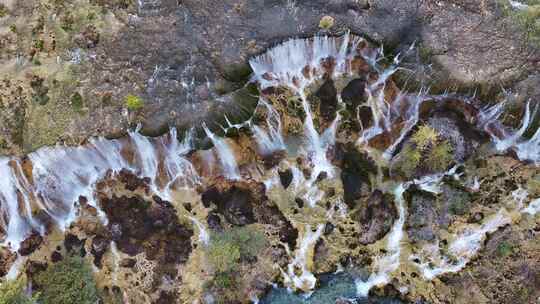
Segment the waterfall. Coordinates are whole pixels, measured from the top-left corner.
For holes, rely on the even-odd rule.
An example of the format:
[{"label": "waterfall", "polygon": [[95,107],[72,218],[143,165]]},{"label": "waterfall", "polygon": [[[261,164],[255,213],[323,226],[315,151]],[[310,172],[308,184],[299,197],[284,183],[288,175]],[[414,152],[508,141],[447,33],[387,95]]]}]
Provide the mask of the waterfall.
[{"label": "waterfall", "polygon": [[538,114],[538,105],[535,111],[531,110],[529,101],[526,105],[520,128],[516,130],[507,130],[498,120],[504,109],[505,103],[501,103],[489,108],[483,110],[479,115],[479,126],[483,127],[485,131],[489,133],[495,146],[495,149],[499,152],[505,152],[510,149],[514,149],[518,157],[521,161],[531,161],[540,165],[540,128],[536,130],[533,136],[529,139],[524,139],[523,136],[531,126],[534,120],[533,112]]},{"label": "waterfall", "polygon": [[193,130],[191,130],[187,133],[182,142],[177,141],[177,132],[176,128],[171,128],[168,138],[164,136],[160,138],[163,148],[164,158],[163,162],[168,179],[168,181],[160,192],[161,196],[166,199],[171,199],[170,191],[174,183],[181,183],[182,186],[187,187],[193,187],[201,183],[200,178],[192,163],[183,156],[193,149],[192,143],[193,139]]},{"label": "waterfall", "polygon": [[[6,232],[6,237],[2,244],[11,246],[13,250],[18,250],[19,245],[30,232],[32,228],[35,224],[32,217],[32,211],[30,205],[29,198],[25,195],[21,195],[24,210],[20,210],[19,194],[27,193],[20,184],[16,176],[15,170],[10,165],[11,160],[8,158],[0,158],[0,201],[2,202],[0,207],[1,214],[0,221],[2,229]],[[21,215],[26,213],[27,220]],[[21,168],[17,166],[18,170]]]},{"label": "waterfall", "polygon": [[530,202],[528,206],[521,211],[524,213],[525,213],[529,214],[533,216],[540,212],[540,198],[538,198]]},{"label": "waterfall", "polygon": [[[27,156],[28,170],[23,170],[21,160],[13,158],[0,158],[0,210],[1,214],[0,223],[6,234],[3,244],[9,246],[11,250],[18,250],[21,242],[29,235],[32,230],[44,234],[44,227],[32,216],[36,211],[43,210],[50,216],[60,229],[65,229],[76,217],[75,203],[82,197],[87,198],[89,204],[96,208],[101,219],[106,222],[105,216],[95,202],[94,191],[95,184],[109,172],[116,173],[125,168],[143,177],[148,177],[152,180],[151,187],[156,193],[167,198],[174,182],[183,179],[183,186],[192,186],[198,182],[198,175],[192,165],[183,155],[189,151],[189,137],[182,143],[177,142],[175,129],[171,129],[170,133],[156,140],[151,140],[135,132],[129,132],[129,138],[108,140],[103,138],[93,138],[85,145],[77,147],[61,146],[41,148]],[[157,185],[160,163],[166,172],[166,186],[162,188]],[[124,152],[134,150],[135,160],[129,159]]]},{"label": "waterfall", "polygon": [[113,266],[112,273],[111,277],[112,276],[113,283],[117,284],[117,273],[120,267],[119,262],[121,259],[116,243],[113,241],[111,241],[111,255]]},{"label": "waterfall", "polygon": [[409,185],[407,184],[400,184],[394,191],[395,198],[399,216],[393,225],[386,241],[386,253],[384,256],[376,258],[374,266],[375,270],[366,281],[360,279],[356,280],[357,295],[360,297],[367,297],[370,289],[375,286],[381,286],[387,284],[391,279],[390,275],[399,267],[401,252],[400,243],[404,235],[403,229],[405,221],[405,204],[403,194]]},{"label": "waterfall", "polygon": [[[305,91],[307,86],[321,79],[325,72],[330,73],[330,77],[352,74],[350,61],[356,56],[356,47],[364,39],[347,34],[340,38],[336,38],[324,36],[317,36],[310,39],[293,39],[285,42],[271,49],[265,53],[250,60],[250,64],[254,72],[254,77],[262,88],[284,86],[289,88],[300,97],[303,109],[306,116],[304,123],[304,132],[306,140],[306,149],[312,164],[314,165],[313,171],[314,179],[323,171],[332,177],[335,169],[326,156],[329,148],[335,138],[335,131],[339,119],[338,115],[329,132],[322,135],[316,130],[311,109]],[[324,65],[331,61],[335,66],[330,70]],[[328,135],[334,135],[329,141]]]},{"label": "waterfall", "polygon": [[298,289],[307,292],[313,290],[316,284],[316,278],[310,271],[310,265],[312,261],[312,253],[317,240],[321,237],[325,224],[320,224],[314,232],[311,229],[311,225],[306,225],[303,237],[296,252],[295,257],[292,262],[288,266],[286,274],[282,269],[282,273],[284,280],[284,284],[292,289]]},{"label": "waterfall", "polygon": [[266,119],[266,123],[268,130],[267,132],[262,128],[256,125],[253,125],[253,129],[255,138],[258,144],[260,152],[264,155],[268,155],[276,151],[281,150],[285,150],[286,148],[282,134],[282,127],[281,118],[277,110],[273,108],[271,104],[267,102],[262,98],[259,99],[259,104],[261,104],[265,107],[267,114]]},{"label": "waterfall", "polygon": [[494,232],[499,228],[507,224],[511,223],[511,218],[503,209],[491,218],[487,220],[477,228],[471,227],[460,234],[454,236],[454,240],[449,245],[448,250],[448,254],[456,262],[451,262],[451,258],[445,256],[441,256],[438,242],[424,246],[420,254],[415,254],[411,255],[410,260],[415,262],[416,266],[420,269],[424,278],[430,280],[444,273],[452,273],[460,271],[480,249],[483,242],[488,234]]},{"label": "waterfall", "polygon": [[207,128],[206,124],[203,124],[203,128],[206,134],[211,140],[215,147],[222,167],[223,173],[226,177],[232,180],[236,180],[240,179],[240,175],[234,153],[232,149],[224,139],[220,138]]},{"label": "waterfall", "polygon": [[192,221],[195,226],[197,227],[199,235],[198,236],[199,243],[203,245],[204,246],[208,246],[210,242],[210,236],[206,228],[199,220],[194,217],[189,216],[188,218]]},{"label": "waterfall", "polygon": [[155,185],[155,181],[157,177],[158,167],[158,158],[154,146],[147,137],[144,136],[139,133],[141,126],[139,125],[135,131],[131,131],[128,133],[130,138],[133,142],[135,149],[137,153],[137,159],[140,170],[140,175],[143,177],[147,177],[151,179],[151,185],[154,191],[156,190]]}]

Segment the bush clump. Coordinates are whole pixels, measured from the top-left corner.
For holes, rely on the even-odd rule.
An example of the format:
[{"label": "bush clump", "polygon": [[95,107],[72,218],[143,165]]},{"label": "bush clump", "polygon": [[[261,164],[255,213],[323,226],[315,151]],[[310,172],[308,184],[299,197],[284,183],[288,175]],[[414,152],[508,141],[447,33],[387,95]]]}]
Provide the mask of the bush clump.
[{"label": "bush clump", "polygon": [[36,303],[36,296],[33,297],[26,294],[25,290],[26,284],[26,279],[20,278],[16,280],[7,281],[0,283],[0,304],[31,304]]},{"label": "bush clump", "polygon": [[55,264],[49,266],[46,271],[39,273],[36,278],[36,282],[40,291],[39,299],[40,303],[47,304],[96,304],[99,300],[98,290],[93,276],[91,267],[85,262],[83,258],[76,256],[68,256],[63,260]]},{"label": "bush clump", "polygon": [[540,0],[525,0],[519,1],[525,6],[522,8],[513,8],[509,1],[505,0],[499,0],[499,4],[502,6],[504,15],[509,16],[513,22],[518,25],[526,36],[527,40],[537,46],[540,46]]},{"label": "bush clump", "polygon": [[240,262],[245,261],[250,261],[257,256],[266,244],[266,239],[264,233],[259,229],[248,226],[236,227],[213,235],[211,243],[207,251],[207,257],[217,273],[221,273],[233,270],[237,267]]},{"label": "bush clump", "polygon": [[216,234],[212,235],[212,240],[206,251],[206,255],[215,272],[213,279],[206,283],[206,287],[219,293],[220,297],[217,303],[230,303],[238,298],[240,286],[237,274],[237,270],[243,262],[253,262],[267,244],[266,236],[261,230],[253,226],[245,226],[243,227],[235,227]]},{"label": "bush clump", "polygon": [[412,177],[420,170],[430,172],[439,172],[447,169],[453,161],[453,149],[451,144],[440,136],[437,131],[426,125],[422,125],[412,137],[410,142],[406,145],[398,156],[397,166],[403,174],[408,177]]},{"label": "bush clump", "polygon": [[125,97],[125,104],[128,109],[132,111],[135,111],[141,109],[144,105],[144,101],[140,97],[133,95],[129,95]]},{"label": "bush clump", "polygon": [[330,29],[334,24],[335,21],[333,17],[329,16],[325,16],[321,18],[319,25],[320,28],[326,30]]}]

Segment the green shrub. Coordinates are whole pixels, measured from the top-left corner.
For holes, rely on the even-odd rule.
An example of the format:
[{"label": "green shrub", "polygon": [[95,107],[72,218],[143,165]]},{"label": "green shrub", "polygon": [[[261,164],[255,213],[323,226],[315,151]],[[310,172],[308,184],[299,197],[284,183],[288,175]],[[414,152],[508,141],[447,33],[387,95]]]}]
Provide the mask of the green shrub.
[{"label": "green shrub", "polygon": [[91,268],[81,257],[72,257],[68,256],[63,260],[55,264],[49,266],[47,270],[38,274],[36,278],[36,282],[40,291],[39,299],[42,304],[96,304],[99,300],[98,292]]},{"label": "green shrub", "polygon": [[412,136],[412,140],[420,150],[424,150],[428,148],[430,146],[436,143],[438,139],[438,135],[437,131],[430,127],[425,125],[419,127],[418,131]]},{"label": "green shrub", "polygon": [[125,97],[125,104],[128,109],[132,111],[135,111],[140,109],[144,106],[144,102],[140,97],[133,95],[129,95]]},{"label": "green shrub", "polygon": [[8,13],[7,7],[3,4],[0,3],[0,18],[5,17]]},{"label": "green shrub", "polygon": [[210,262],[213,266],[217,272],[225,272],[230,270],[236,268],[240,258],[240,248],[235,244],[228,242],[224,240],[214,240],[211,244],[208,249],[207,256]]},{"label": "green shrub", "polygon": [[25,294],[26,280],[20,278],[16,280],[7,281],[0,283],[0,304],[31,304],[36,302],[36,298],[29,296]]},{"label": "green shrub", "polygon": [[245,226],[243,227],[235,227],[213,235],[211,243],[207,250],[207,257],[217,272],[226,272],[235,269],[241,261],[245,261],[257,256],[266,245],[267,242],[264,233],[260,230],[251,226]]},{"label": "green shrub", "polygon": [[433,171],[442,171],[447,169],[450,164],[453,160],[453,153],[452,146],[447,141],[443,141],[433,147],[429,153],[427,160],[428,164]]},{"label": "green shrub", "polygon": [[540,46],[540,4],[536,3],[536,5],[531,5],[528,9],[520,10],[516,11],[513,16],[517,23],[524,31],[527,36],[528,40]]},{"label": "green shrub", "polygon": [[413,177],[419,168],[426,171],[435,172],[445,171],[450,165],[454,159],[452,146],[448,141],[441,138],[437,131],[427,125],[423,125],[412,135],[411,140],[403,149],[400,154],[397,162],[397,166],[403,174],[408,177]]},{"label": "green shrub", "polygon": [[334,18],[330,16],[325,16],[321,18],[319,25],[320,28],[323,29],[327,30],[331,28],[334,24]]},{"label": "green shrub", "polygon": [[505,241],[502,241],[497,247],[497,254],[502,257],[504,257],[508,256],[512,254],[514,249],[512,245],[509,243]]},{"label": "green shrub", "polygon": [[83,97],[77,92],[71,96],[71,104],[74,110],[77,111],[81,111],[83,107]]},{"label": "green shrub", "polygon": [[236,275],[232,272],[222,272],[216,274],[212,282],[212,286],[217,288],[224,289],[229,289],[234,288],[237,284],[235,276]]},{"label": "green shrub", "polygon": [[523,0],[519,2],[528,5],[528,8],[522,9],[516,9],[511,6],[509,0],[499,0],[498,2],[502,9],[504,15],[511,18],[512,21],[519,26],[519,27],[526,36],[527,40],[532,43],[540,46],[540,0]]}]

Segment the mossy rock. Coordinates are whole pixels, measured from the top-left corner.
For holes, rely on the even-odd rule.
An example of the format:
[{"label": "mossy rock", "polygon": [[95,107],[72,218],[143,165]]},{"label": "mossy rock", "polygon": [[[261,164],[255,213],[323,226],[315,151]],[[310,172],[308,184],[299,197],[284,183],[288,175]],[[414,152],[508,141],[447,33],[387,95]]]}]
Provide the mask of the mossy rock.
[{"label": "mossy rock", "polygon": [[223,67],[223,77],[228,80],[234,82],[245,82],[250,79],[249,78],[252,72],[252,70],[249,64],[247,63],[233,63]]},{"label": "mossy rock", "polygon": [[84,104],[82,95],[77,92],[76,92],[71,96],[70,101],[71,101],[71,105],[74,111],[79,112],[83,109]]}]

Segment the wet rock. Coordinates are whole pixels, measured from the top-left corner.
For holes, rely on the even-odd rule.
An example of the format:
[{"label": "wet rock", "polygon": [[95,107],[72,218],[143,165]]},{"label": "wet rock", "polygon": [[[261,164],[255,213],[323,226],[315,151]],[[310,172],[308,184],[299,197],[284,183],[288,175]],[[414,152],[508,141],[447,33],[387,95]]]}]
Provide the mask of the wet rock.
[{"label": "wet rock", "polygon": [[99,268],[103,267],[102,266],[102,258],[109,248],[110,244],[110,240],[106,238],[98,236],[94,238],[93,238],[91,246],[91,253],[94,257],[94,265]]},{"label": "wet rock", "polygon": [[34,232],[24,240],[20,245],[18,252],[20,255],[25,256],[29,255],[39,248],[43,241],[42,237],[39,233],[35,232]]},{"label": "wet rock", "polygon": [[264,156],[263,157],[263,163],[265,167],[267,170],[277,166],[286,155],[286,151],[285,151],[279,150],[281,151],[276,151],[268,155]]},{"label": "wet rock", "polygon": [[480,145],[489,141],[489,135],[482,131],[477,129],[475,125],[479,111],[472,105],[461,100],[453,99],[445,99],[445,100],[434,102],[429,101],[423,104],[420,110],[420,118],[440,134],[446,140],[452,145],[454,158],[458,161],[463,161],[472,155]]},{"label": "wet rock", "polygon": [[434,240],[436,236],[435,233],[437,227],[438,215],[435,209],[436,203],[436,197],[430,193],[422,191],[409,191],[407,196],[408,206],[407,208],[408,212],[408,216],[406,220],[406,224],[408,237],[412,242],[425,241],[430,241]]},{"label": "wet rock", "polygon": [[[347,106],[347,107],[353,114],[356,108],[360,105],[366,101],[365,91],[366,83],[365,79],[354,79],[348,83],[346,87],[342,90],[341,95],[343,101]],[[369,113],[371,117],[371,110]],[[368,127],[367,124],[363,126]]]},{"label": "wet rock", "polygon": [[85,244],[86,239],[79,239],[76,235],[69,233],[65,236],[64,242],[64,246],[66,250],[68,253],[73,252],[77,249],[84,247],[84,242]]},{"label": "wet rock", "polygon": [[126,268],[133,268],[136,264],[136,260],[134,259],[129,258],[125,258],[120,261],[120,266]]},{"label": "wet rock", "polygon": [[148,186],[148,181],[142,178],[140,178],[134,174],[129,170],[125,169],[122,169],[119,173],[118,177],[119,181],[123,183],[126,189],[130,191],[134,191],[139,188],[146,189]]},{"label": "wet rock", "polygon": [[34,217],[36,220],[37,221],[42,224],[45,229],[46,232],[50,232],[52,230],[54,223],[54,222],[50,215],[44,210],[41,210],[37,211]]},{"label": "wet rock", "polygon": [[169,203],[164,201],[160,204],[148,201],[139,196],[129,197],[123,196],[110,198],[104,195],[99,195],[99,202],[109,221],[108,227],[120,251],[132,256],[144,251],[149,260],[158,260],[164,264],[176,264],[185,262],[191,251],[191,237],[194,232],[180,224],[174,207]]},{"label": "wet rock", "polygon": [[51,261],[54,263],[61,261],[63,258],[62,254],[60,252],[56,251],[54,251],[51,255]]},{"label": "wet rock", "polygon": [[393,201],[389,195],[384,195],[380,190],[375,190],[368,199],[363,201],[359,206],[358,210],[352,217],[357,221],[360,227],[360,233],[359,240],[361,244],[370,244],[384,237],[385,234],[389,232],[395,219],[397,218],[397,211]]},{"label": "wet rock", "polygon": [[325,235],[329,235],[334,231],[335,227],[332,223],[329,222],[325,224],[325,226],[323,234]]},{"label": "wet rock", "polygon": [[215,231],[221,231],[223,228],[221,223],[221,219],[217,213],[213,212],[212,212],[208,214],[207,219],[207,223],[209,228]]},{"label": "wet rock", "polygon": [[174,303],[178,301],[177,299],[177,295],[175,293],[171,292],[169,292],[161,291],[159,297],[154,303],[157,304],[165,304]]},{"label": "wet rock", "polygon": [[374,164],[365,153],[359,151],[353,146],[346,147],[343,157],[343,162],[341,175],[341,179],[343,183],[344,191],[344,201],[350,208],[354,208],[356,200],[368,194],[364,190],[364,186],[369,185],[369,174],[376,174],[376,168]]},{"label": "wet rock", "polygon": [[443,209],[448,210],[452,214],[459,215],[463,215],[467,213],[471,205],[471,195],[467,192],[457,187],[445,184],[441,188],[442,192],[439,198],[439,201]]},{"label": "wet rock", "polygon": [[30,279],[39,273],[46,270],[48,265],[46,264],[48,263],[37,261],[29,261],[26,265],[25,273]]},{"label": "wet rock", "polygon": [[287,189],[291,183],[293,179],[293,174],[291,169],[288,169],[284,170],[279,170],[278,172],[281,183],[284,188]]},{"label": "wet rock", "polygon": [[334,83],[332,79],[327,79],[324,83],[319,89],[316,94],[320,101],[319,106],[320,113],[324,121],[328,123],[334,120],[336,115],[337,105],[338,100],[337,99],[337,91],[335,87]]},{"label": "wet rock", "polygon": [[297,204],[298,208],[303,208],[304,206],[304,202],[301,198],[297,197],[296,199],[295,197],[295,203]]},{"label": "wet rock", "polygon": [[252,185],[254,188],[249,189],[249,184],[244,182],[233,182],[223,181],[220,183],[211,187],[202,194],[202,200],[204,205],[208,208],[213,204],[217,207],[217,211],[224,216],[224,217],[230,224],[240,226],[250,224],[255,222],[253,211],[255,197],[264,191],[264,185],[260,184]]},{"label": "wet rock", "polygon": [[17,253],[12,252],[9,250],[3,248],[1,249],[0,250],[0,277],[3,277],[8,273],[11,266],[15,261],[17,257]]}]

